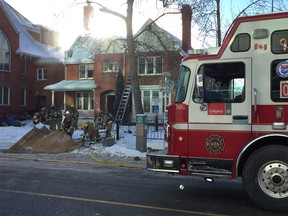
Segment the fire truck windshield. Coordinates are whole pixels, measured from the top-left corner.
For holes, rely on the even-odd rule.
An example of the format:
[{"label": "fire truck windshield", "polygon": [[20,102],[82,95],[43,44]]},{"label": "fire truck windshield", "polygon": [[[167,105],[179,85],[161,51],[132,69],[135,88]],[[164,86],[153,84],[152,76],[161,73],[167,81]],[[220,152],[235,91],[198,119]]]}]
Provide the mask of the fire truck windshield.
[{"label": "fire truck windshield", "polygon": [[176,104],[178,101],[179,103],[184,101],[186,96],[187,90],[190,74],[191,72],[189,68],[182,65],[181,64],[179,75],[176,91],[175,100]]}]

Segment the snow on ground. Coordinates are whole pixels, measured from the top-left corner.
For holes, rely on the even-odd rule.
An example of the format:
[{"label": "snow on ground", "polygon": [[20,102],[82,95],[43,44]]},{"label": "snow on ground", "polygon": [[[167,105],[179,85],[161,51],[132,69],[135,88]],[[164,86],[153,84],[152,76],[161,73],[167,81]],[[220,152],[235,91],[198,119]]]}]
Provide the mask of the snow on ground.
[{"label": "snow on ground", "polygon": [[[120,139],[116,140],[114,145],[109,147],[104,145],[100,142],[90,146],[85,146],[75,150],[70,153],[76,154],[103,155],[109,156],[126,157],[138,157],[142,158],[146,157],[146,152],[141,152],[136,149],[136,126],[120,126]],[[34,124],[30,121],[24,121],[21,127],[15,127],[11,126],[5,127],[0,127],[0,150],[3,151],[8,149],[34,127]],[[147,148],[158,150],[165,149],[166,144],[163,140],[155,139],[147,139]],[[77,140],[81,139],[82,130],[78,129],[73,133],[72,139]],[[42,123],[35,126],[39,128],[43,127]]]}]

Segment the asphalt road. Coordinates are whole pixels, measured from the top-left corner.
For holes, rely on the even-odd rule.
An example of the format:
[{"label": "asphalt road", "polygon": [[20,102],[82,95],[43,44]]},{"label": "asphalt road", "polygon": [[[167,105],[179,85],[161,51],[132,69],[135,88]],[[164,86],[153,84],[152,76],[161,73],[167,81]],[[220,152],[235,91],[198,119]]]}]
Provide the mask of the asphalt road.
[{"label": "asphalt road", "polygon": [[284,214],[265,211],[260,209],[252,203],[244,192],[241,181],[216,180],[212,183],[205,182],[202,178],[174,176],[163,173],[153,173],[140,168],[130,168],[88,163],[69,163],[34,160],[28,160],[0,157],[0,216],[16,215],[27,216],[63,216],[67,215],[96,216],[163,215],[167,216],[188,215],[195,215],[218,216],[223,215],[284,216]]}]

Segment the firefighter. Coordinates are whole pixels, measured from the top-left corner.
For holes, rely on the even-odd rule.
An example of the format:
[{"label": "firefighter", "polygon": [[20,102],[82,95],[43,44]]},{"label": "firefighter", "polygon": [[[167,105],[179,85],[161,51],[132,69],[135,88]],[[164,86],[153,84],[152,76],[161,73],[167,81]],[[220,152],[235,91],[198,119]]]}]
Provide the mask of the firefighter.
[{"label": "firefighter", "polygon": [[40,114],[41,113],[37,112],[33,115],[33,124],[36,125],[39,123],[40,123]]},{"label": "firefighter", "polygon": [[56,125],[58,130],[61,130],[61,124],[62,116],[61,112],[56,105],[52,105],[48,112],[49,121],[50,123],[50,127],[49,129],[53,131],[56,131]]},{"label": "firefighter", "polygon": [[73,118],[72,113],[71,115],[70,111],[67,110],[64,114],[64,118],[62,124],[62,131],[69,135],[71,138],[73,134],[75,129],[72,124]]},{"label": "firefighter", "polygon": [[37,125],[39,123],[46,124],[46,107],[44,107],[39,111],[41,112],[36,112],[33,116],[33,121],[34,125]]},{"label": "firefighter", "polygon": [[100,137],[98,125],[97,123],[90,122],[86,122],[81,125],[81,128],[84,132],[82,139],[83,142],[86,139],[90,139],[90,143],[88,144],[95,144],[95,139],[96,141],[96,142],[101,140],[101,135]]},{"label": "firefighter", "polygon": [[106,112],[100,111],[100,114],[102,118],[102,124],[103,128],[106,128],[106,138],[108,138],[112,137],[111,131],[112,131],[113,122],[114,118],[112,114],[110,112]]},{"label": "firefighter", "polygon": [[71,105],[67,107],[67,111],[69,111],[72,117],[72,123],[71,121],[72,128],[73,126],[76,130],[78,127],[78,123],[79,113],[77,109],[75,108],[74,104],[71,104]]},{"label": "firefighter", "polygon": [[42,107],[39,113],[40,117],[40,122],[44,124],[47,124],[47,108],[46,107]]}]

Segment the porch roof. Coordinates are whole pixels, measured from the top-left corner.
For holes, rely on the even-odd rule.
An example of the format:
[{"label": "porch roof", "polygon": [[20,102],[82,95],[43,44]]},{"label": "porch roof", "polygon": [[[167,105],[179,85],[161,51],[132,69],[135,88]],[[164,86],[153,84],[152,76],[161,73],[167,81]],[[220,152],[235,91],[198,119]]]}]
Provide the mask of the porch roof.
[{"label": "porch roof", "polygon": [[45,87],[44,88],[45,90],[58,91],[80,91],[94,90],[97,86],[94,80],[63,80],[59,82],[54,84],[48,85]]}]

